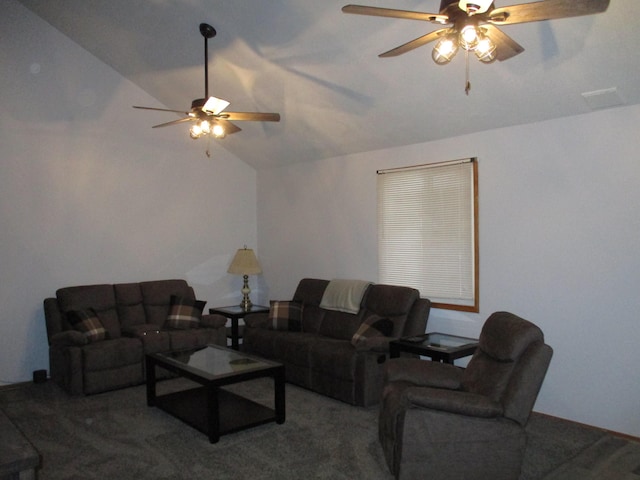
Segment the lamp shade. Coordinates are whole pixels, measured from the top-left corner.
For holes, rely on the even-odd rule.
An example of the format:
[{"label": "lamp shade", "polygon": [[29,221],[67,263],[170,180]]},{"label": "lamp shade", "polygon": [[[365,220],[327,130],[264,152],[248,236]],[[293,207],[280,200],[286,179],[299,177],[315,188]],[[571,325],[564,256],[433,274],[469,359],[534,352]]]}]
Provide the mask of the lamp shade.
[{"label": "lamp shade", "polygon": [[227,271],[227,273],[241,275],[256,275],[262,273],[262,270],[260,265],[253,250],[246,247],[237,251]]}]

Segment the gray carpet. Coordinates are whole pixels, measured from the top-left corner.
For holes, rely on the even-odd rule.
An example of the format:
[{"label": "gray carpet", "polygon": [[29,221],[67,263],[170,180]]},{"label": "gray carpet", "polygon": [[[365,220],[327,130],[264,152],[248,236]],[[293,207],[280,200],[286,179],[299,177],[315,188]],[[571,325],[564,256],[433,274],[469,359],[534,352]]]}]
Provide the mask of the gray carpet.
[{"label": "gray carpet", "polygon": [[[287,420],[282,426],[272,423],[222,437],[218,444],[209,444],[206,436],[160,410],[146,406],[145,387],[141,386],[87,397],[70,397],[50,382],[42,384],[24,384],[18,388],[0,389],[0,406],[29,439],[43,457],[38,479],[176,479],[199,478],[273,480],[292,479],[344,479],[391,480],[377,437],[377,410],[354,407],[294,386],[287,384]],[[633,469],[640,466],[638,444],[618,439],[598,430],[535,414],[529,422],[529,446],[520,480],[564,480],[602,478],[639,479]],[[260,379],[229,388],[268,405],[273,405],[271,381]],[[159,389],[167,390],[184,387],[186,381],[178,379],[161,382]],[[620,476],[611,476],[612,457],[616,466],[625,465]],[[603,455],[606,460],[599,462],[594,459]]]}]

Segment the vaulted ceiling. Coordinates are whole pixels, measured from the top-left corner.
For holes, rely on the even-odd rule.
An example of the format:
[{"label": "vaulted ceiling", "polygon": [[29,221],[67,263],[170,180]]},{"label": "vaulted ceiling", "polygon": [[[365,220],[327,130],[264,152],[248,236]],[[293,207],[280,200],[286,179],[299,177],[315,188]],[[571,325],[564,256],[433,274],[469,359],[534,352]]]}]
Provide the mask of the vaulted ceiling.
[{"label": "vaulted ceiling", "polygon": [[[154,107],[188,110],[193,99],[204,96],[203,39],[197,26],[203,22],[211,24],[218,32],[209,42],[209,93],[232,102],[228,110],[278,112],[283,116],[280,123],[237,122],[243,131],[220,140],[225,148],[257,169],[423,142],[512,125],[586,113],[597,108],[640,103],[640,0],[612,0],[607,12],[596,15],[507,26],[502,30],[523,46],[526,51],[506,61],[485,65],[471,58],[470,67],[471,90],[468,96],[464,93],[465,71],[464,55],[459,54],[448,66],[438,66],[432,62],[430,44],[398,57],[382,59],[377,55],[437,28],[426,22],[343,14],[340,7],[348,3],[437,13],[440,0],[106,0],[19,0],[22,4],[158,100]],[[175,119],[175,114],[127,109],[121,114],[140,117],[140,129]],[[590,105],[581,94],[616,88],[615,92],[591,98],[596,102]],[[494,0],[497,7],[529,1]],[[188,136],[186,125],[167,128],[182,128]]]}]

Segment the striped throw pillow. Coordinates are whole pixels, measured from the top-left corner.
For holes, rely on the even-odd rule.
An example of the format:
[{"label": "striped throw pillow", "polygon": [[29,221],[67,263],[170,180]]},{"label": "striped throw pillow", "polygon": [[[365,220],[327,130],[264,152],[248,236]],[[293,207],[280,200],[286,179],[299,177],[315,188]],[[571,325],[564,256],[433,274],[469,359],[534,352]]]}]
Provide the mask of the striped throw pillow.
[{"label": "striped throw pillow", "polygon": [[172,295],[171,300],[169,313],[165,322],[165,326],[172,329],[184,329],[197,328],[200,324],[204,307],[207,302]]},{"label": "striped throw pillow", "polygon": [[302,303],[290,301],[270,301],[270,310],[268,320],[268,328],[272,330],[291,331],[301,331],[301,324],[303,307]]},{"label": "striped throw pillow", "polygon": [[67,316],[68,320],[72,327],[85,335],[89,342],[95,342],[103,340],[107,338],[107,332],[97,314],[92,308],[87,308],[89,309],[68,312]]}]

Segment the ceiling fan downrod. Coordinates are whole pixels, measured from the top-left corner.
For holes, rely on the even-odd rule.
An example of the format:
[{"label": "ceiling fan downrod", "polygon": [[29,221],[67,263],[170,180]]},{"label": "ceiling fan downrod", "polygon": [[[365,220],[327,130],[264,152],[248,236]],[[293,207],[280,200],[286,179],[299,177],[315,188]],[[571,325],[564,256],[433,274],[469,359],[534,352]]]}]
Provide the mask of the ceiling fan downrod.
[{"label": "ceiling fan downrod", "polygon": [[205,89],[205,96],[204,94],[205,101],[209,98],[208,89],[208,39],[214,37],[217,33],[215,29],[211,25],[204,23],[200,23],[199,28],[200,32],[204,38],[204,55]]}]

